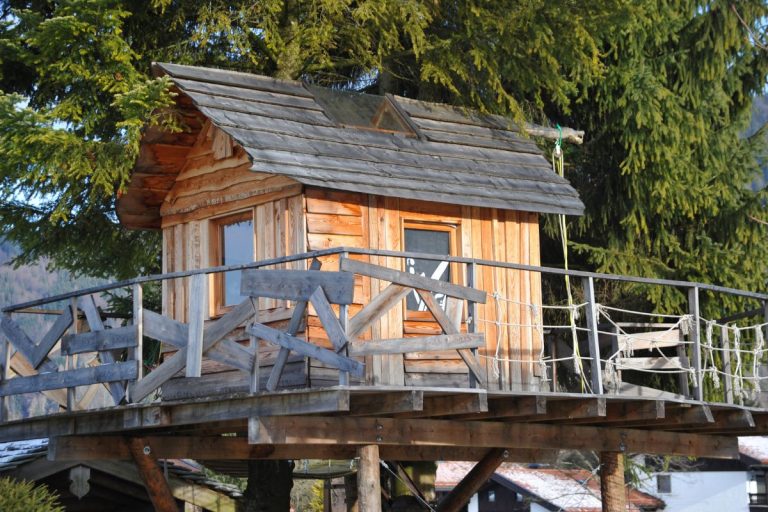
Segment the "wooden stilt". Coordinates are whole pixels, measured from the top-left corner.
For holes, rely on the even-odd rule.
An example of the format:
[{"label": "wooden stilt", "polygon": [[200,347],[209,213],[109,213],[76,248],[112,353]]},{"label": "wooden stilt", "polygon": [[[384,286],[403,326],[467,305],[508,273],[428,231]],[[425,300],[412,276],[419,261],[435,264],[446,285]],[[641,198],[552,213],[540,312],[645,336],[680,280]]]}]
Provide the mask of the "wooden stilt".
[{"label": "wooden stilt", "polygon": [[626,509],[626,496],[624,474],[624,457],[622,452],[601,452],[600,457],[601,467],[600,471],[601,481],[602,507],[603,512],[624,512]]},{"label": "wooden stilt", "polygon": [[131,454],[155,510],[159,512],[178,512],[178,507],[166,480],[149,445],[141,438],[129,438],[128,443]]},{"label": "wooden stilt", "polygon": [[359,512],[381,512],[382,508],[381,498],[380,469],[379,449],[378,445],[368,445],[359,447],[358,454],[360,459],[357,478],[358,478],[358,496]]},{"label": "wooden stilt", "polygon": [[471,498],[490,477],[499,466],[507,457],[507,450],[500,448],[496,448],[489,451],[483,459],[479,461],[457,486],[441,501],[438,507],[438,512],[458,512],[462,507],[468,503]]}]

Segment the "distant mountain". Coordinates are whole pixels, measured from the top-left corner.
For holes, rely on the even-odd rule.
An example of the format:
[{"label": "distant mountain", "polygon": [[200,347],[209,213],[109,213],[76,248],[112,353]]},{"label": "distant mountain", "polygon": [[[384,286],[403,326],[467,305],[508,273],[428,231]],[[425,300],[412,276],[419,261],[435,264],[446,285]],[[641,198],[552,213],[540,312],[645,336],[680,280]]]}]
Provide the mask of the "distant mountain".
[{"label": "distant mountain", "polygon": [[[41,261],[36,264],[14,268],[11,264],[12,259],[19,254],[19,249],[7,242],[0,241],[0,306],[11,305],[68,292],[97,285],[104,281],[87,277],[75,278],[68,271],[47,271],[47,261]],[[36,334],[30,331],[30,335]]]}]

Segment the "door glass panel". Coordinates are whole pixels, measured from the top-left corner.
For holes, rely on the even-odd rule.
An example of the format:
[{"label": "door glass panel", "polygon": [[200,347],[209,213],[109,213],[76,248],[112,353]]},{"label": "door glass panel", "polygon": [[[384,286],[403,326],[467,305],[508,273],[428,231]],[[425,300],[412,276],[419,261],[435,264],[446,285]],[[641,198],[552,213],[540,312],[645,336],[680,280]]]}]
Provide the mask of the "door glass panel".
[{"label": "door glass panel", "polygon": [[[451,232],[434,230],[405,228],[404,233],[404,246],[406,252],[416,252],[450,256],[451,240]],[[451,278],[449,261],[430,260],[415,258],[406,258],[406,272],[446,282],[450,282]],[[406,305],[408,311],[426,311],[426,306],[415,290],[407,296]],[[437,301],[444,310],[446,297],[441,294],[435,294]]]}]

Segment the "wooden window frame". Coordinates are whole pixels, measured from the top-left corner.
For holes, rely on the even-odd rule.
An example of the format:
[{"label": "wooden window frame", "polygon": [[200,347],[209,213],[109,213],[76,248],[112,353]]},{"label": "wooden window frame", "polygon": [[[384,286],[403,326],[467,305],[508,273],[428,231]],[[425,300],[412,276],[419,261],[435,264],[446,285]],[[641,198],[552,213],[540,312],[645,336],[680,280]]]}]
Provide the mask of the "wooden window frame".
[{"label": "wooden window frame", "polygon": [[[253,246],[252,261],[255,261],[256,253],[255,218],[255,213],[252,207],[251,209],[230,213],[209,220],[210,230],[213,234],[212,240],[215,242],[210,244],[210,260],[213,266],[223,266],[223,250],[224,237],[223,226],[232,224],[243,221],[250,220],[252,225]],[[211,316],[220,316],[231,310],[232,306],[225,305],[224,273],[219,272],[212,275],[211,290],[209,296],[211,307]]]},{"label": "wooden window frame", "polygon": [[[406,229],[446,232],[449,233],[449,256],[458,256],[459,242],[461,235],[460,230],[461,224],[436,220],[415,220],[414,219],[402,219],[401,226],[402,251],[406,252],[405,241],[405,233]],[[429,311],[411,311],[407,309],[406,302],[404,298],[403,306],[404,316],[404,320],[411,321],[434,321],[434,318]],[[450,283],[463,284],[464,280],[464,276],[461,272],[461,264],[452,261],[449,265],[451,276]],[[406,262],[407,261],[403,260],[403,271],[407,271]]]}]

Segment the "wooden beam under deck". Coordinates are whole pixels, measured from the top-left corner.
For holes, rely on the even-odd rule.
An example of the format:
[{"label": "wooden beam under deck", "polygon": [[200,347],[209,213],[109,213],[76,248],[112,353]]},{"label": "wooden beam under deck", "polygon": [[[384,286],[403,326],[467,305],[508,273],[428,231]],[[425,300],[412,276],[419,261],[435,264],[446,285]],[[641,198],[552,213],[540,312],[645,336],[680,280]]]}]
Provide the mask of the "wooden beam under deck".
[{"label": "wooden beam under deck", "polygon": [[464,414],[483,413],[488,411],[487,395],[481,392],[479,393],[467,393],[450,395],[424,396],[423,406],[421,411],[407,412],[394,415],[399,418],[423,418],[447,416],[458,414]]},{"label": "wooden beam under deck", "polygon": [[518,397],[514,396],[501,398],[499,397],[488,397],[488,410],[484,412],[458,415],[453,415],[452,419],[480,420],[489,419],[493,419],[514,418],[528,416],[545,415],[547,411],[547,398],[543,395],[533,396]]},{"label": "wooden beam under deck", "polygon": [[571,400],[547,401],[546,412],[542,414],[536,414],[528,416],[520,416],[515,418],[515,421],[521,421],[526,422],[530,421],[537,422],[562,421],[569,422],[572,420],[588,418],[595,420],[606,416],[606,399],[602,397],[596,397]]},{"label": "wooden beam under deck", "polygon": [[[705,432],[707,434],[716,432],[719,434],[745,436],[751,436],[768,435],[768,411],[763,410],[747,409],[741,409],[749,414],[754,427],[739,427],[735,428],[729,424],[724,424],[719,422],[721,418],[725,419],[725,415],[718,414],[722,411],[714,412],[715,416],[718,420],[718,422]],[[742,419],[738,422],[744,425],[745,421]],[[732,413],[740,410],[738,409],[732,409]]]},{"label": "wooden beam under deck", "polygon": [[401,413],[415,413],[423,411],[424,407],[424,396],[423,391],[408,391],[370,394],[351,394],[350,399],[349,416],[377,416]]},{"label": "wooden beam under deck", "polygon": [[[757,426],[754,417],[750,411],[745,409],[736,409],[732,410],[727,410],[711,411],[712,421],[705,424],[690,426],[685,429],[686,431],[707,433],[712,432],[719,432],[727,429],[732,430],[740,430],[745,432],[749,432]],[[748,435],[757,435],[755,434],[745,434]],[[674,429],[678,431],[683,429]]]},{"label": "wooden beam under deck", "polygon": [[246,419],[251,416],[271,416],[285,414],[325,414],[349,411],[349,389],[327,389],[310,391],[298,391],[290,393],[274,393],[243,397],[233,397],[209,400],[197,400],[178,403],[156,403],[144,405],[117,407],[92,411],[78,411],[24,419],[0,424],[0,442],[69,435],[113,433],[151,429],[176,428],[187,425],[204,425],[224,421]]},{"label": "wooden beam under deck", "polygon": [[569,420],[569,424],[594,424],[599,421],[599,425],[621,426],[633,424],[633,422],[642,424],[664,419],[666,416],[665,402],[658,400],[647,400],[639,402],[610,402],[606,403],[606,407],[605,416],[600,417],[598,421],[593,418],[586,418]]},{"label": "wooden beam under deck", "polygon": [[566,449],[651,453],[718,458],[738,458],[738,447],[736,438],[671,432],[560,425],[413,419],[331,417],[299,417],[283,416],[254,418],[249,423],[249,441],[255,444],[313,444],[364,445],[375,444],[404,445],[467,446],[493,448],[513,443],[517,448],[548,448],[555,447]]},{"label": "wooden beam under deck", "polygon": [[664,413],[664,417],[656,419],[644,419],[624,421],[620,424],[627,428],[654,428],[658,429],[687,431],[703,425],[709,425],[714,423],[714,418],[710,409],[707,405],[699,404],[693,404],[689,405],[666,405]]},{"label": "wooden beam under deck", "polygon": [[[187,436],[169,435],[165,436],[144,436],[145,441],[151,445],[157,457],[161,459],[194,458],[202,461],[207,460],[230,461],[257,459],[300,459],[311,453],[313,458],[342,460],[355,457],[357,445],[257,445],[249,444],[246,437],[224,436]],[[50,439],[48,450],[48,460],[58,462],[108,460],[127,460],[131,456],[124,436],[63,436]],[[380,445],[381,457],[390,460],[428,461],[441,460],[478,461],[488,452],[488,448],[461,447]],[[551,449],[529,449],[509,447],[507,460],[515,462],[554,462],[558,451]]]}]

